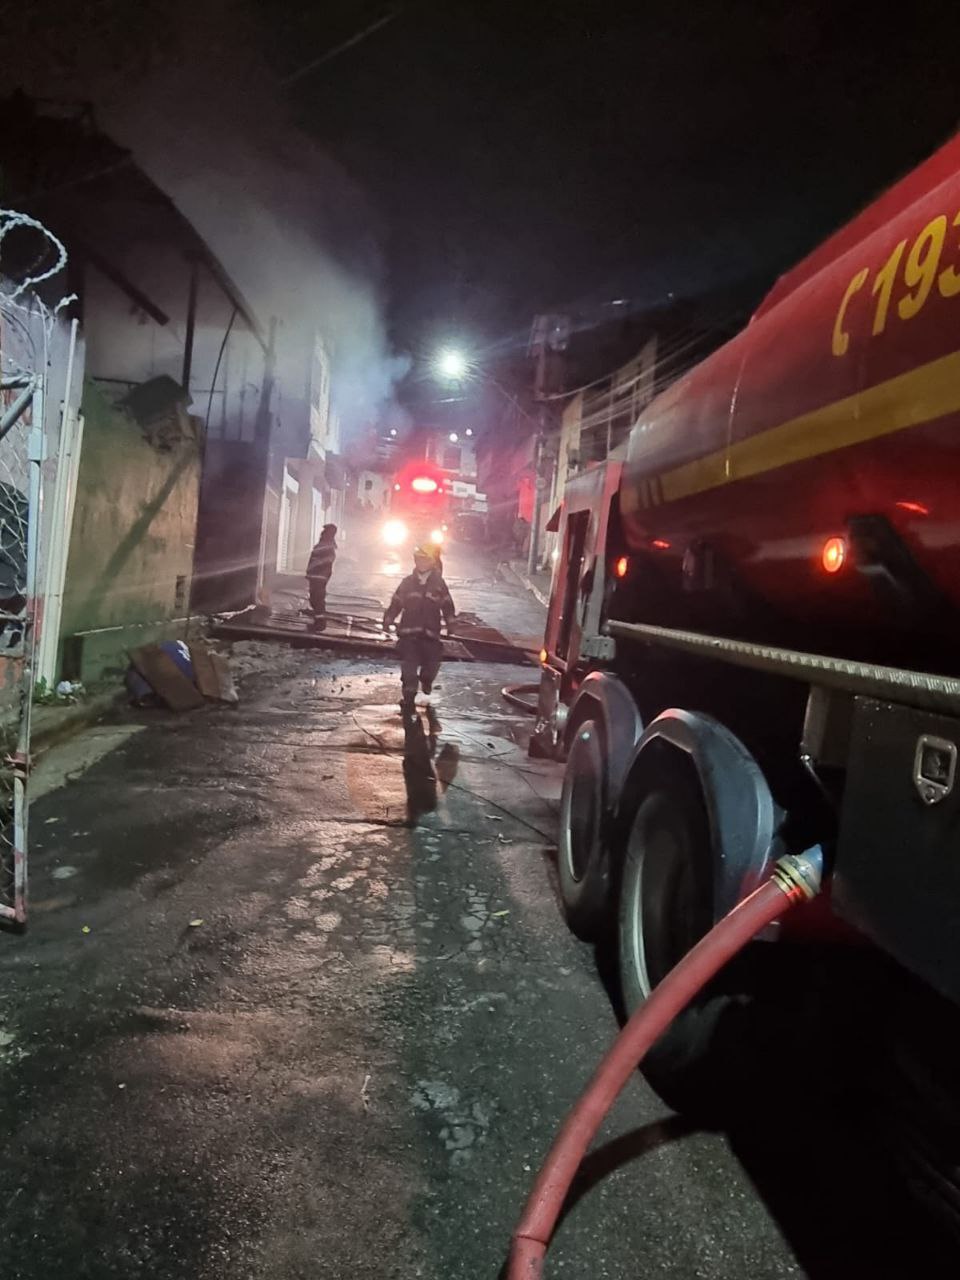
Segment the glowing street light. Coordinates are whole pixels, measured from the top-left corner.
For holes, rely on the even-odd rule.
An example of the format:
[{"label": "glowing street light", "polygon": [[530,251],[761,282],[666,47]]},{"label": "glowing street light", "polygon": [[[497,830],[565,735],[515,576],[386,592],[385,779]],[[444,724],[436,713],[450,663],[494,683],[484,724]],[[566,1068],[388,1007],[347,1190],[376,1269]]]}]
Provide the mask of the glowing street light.
[{"label": "glowing street light", "polygon": [[448,437],[449,441],[455,444],[459,442],[459,435],[455,432],[451,432]]},{"label": "glowing street light", "polygon": [[448,348],[441,351],[438,355],[436,361],[437,370],[443,377],[456,381],[462,380],[467,374],[469,370],[469,363],[465,355],[459,350],[452,348]]}]

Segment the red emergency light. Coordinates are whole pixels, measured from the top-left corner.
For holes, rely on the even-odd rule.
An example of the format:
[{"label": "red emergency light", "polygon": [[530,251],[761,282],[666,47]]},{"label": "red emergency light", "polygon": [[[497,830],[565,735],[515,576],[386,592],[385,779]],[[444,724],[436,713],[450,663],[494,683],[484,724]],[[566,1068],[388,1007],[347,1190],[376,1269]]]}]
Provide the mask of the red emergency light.
[{"label": "red emergency light", "polygon": [[832,574],[839,572],[844,566],[847,550],[845,540],[837,536],[826,539],[821,554],[821,564],[825,572]]},{"label": "red emergency light", "polygon": [[415,492],[422,493],[432,493],[437,491],[438,487],[437,481],[431,477],[419,475],[415,477],[411,482],[411,487]]}]

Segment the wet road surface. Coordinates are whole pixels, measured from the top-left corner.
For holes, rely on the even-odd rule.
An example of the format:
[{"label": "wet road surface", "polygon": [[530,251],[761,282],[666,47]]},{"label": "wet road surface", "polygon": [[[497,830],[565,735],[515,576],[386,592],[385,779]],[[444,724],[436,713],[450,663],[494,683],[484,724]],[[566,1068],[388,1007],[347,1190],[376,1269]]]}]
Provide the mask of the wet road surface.
[{"label": "wet road surface", "polygon": [[[310,1280],[352,1276],[434,1280],[495,1277],[538,1160],[618,1025],[595,954],[564,931],[553,894],[551,857],[559,777],[555,766],[526,758],[527,722],[499,699],[501,685],[530,675],[515,667],[452,663],[442,671],[437,711],[403,725],[392,665],[243,645],[241,706],[103,727],[85,747],[68,746],[34,812],[33,924],[27,937],[0,937],[0,1275],[13,1279],[149,1277],[153,1280]],[[583,1277],[766,1277],[937,1274],[884,1211],[896,1194],[873,1169],[856,1119],[802,1117],[750,1141],[695,1130],[672,1115],[637,1076],[606,1127],[551,1254],[549,1274]],[[478,571],[472,588],[460,577],[458,604],[500,625],[535,620],[530,601]]]}]

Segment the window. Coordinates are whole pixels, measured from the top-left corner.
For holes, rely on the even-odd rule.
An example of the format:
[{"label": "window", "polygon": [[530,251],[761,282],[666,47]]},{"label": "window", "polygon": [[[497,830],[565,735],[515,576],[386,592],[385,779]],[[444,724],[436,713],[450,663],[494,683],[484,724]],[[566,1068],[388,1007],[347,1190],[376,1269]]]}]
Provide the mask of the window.
[{"label": "window", "polygon": [[461,465],[461,448],[445,448],[443,451],[441,464],[444,470],[459,472]]},{"label": "window", "polygon": [[373,480],[367,479],[364,483],[364,487],[365,491],[370,491],[373,487]]}]

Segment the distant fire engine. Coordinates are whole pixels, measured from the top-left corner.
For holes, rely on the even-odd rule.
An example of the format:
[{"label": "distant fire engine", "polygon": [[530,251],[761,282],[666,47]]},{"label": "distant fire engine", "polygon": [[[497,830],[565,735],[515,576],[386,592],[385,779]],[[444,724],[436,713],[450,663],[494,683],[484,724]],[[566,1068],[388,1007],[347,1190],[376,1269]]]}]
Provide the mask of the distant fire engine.
[{"label": "distant fire engine", "polygon": [[423,459],[416,459],[408,463],[395,474],[390,496],[388,517],[383,525],[382,536],[387,546],[399,549],[427,542],[439,547],[444,543],[448,527],[451,497],[448,480],[444,471],[433,463]]}]

